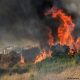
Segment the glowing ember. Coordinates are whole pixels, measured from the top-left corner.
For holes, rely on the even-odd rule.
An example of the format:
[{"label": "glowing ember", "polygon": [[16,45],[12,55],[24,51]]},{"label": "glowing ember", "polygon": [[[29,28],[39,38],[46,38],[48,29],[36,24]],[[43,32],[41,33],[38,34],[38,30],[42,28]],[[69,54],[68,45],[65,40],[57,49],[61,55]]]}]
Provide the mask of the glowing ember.
[{"label": "glowing ember", "polygon": [[54,44],[54,39],[52,33],[52,31],[49,27],[48,38],[48,43],[51,48]]},{"label": "glowing ember", "polygon": [[23,55],[21,53],[20,58],[20,64],[24,64],[25,63]]},{"label": "glowing ember", "polygon": [[34,63],[35,64],[42,61],[43,60],[44,60],[49,57],[51,57],[52,52],[49,50],[47,53],[47,51],[43,49],[40,54],[41,55],[36,56]]}]

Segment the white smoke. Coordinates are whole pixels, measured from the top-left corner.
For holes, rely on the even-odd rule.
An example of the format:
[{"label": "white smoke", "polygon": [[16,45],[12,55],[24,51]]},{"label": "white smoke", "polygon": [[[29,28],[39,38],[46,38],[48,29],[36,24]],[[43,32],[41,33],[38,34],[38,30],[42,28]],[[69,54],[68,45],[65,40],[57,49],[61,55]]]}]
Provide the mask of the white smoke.
[{"label": "white smoke", "polygon": [[69,12],[73,12],[76,13],[80,15],[80,0],[62,0],[63,5]]}]

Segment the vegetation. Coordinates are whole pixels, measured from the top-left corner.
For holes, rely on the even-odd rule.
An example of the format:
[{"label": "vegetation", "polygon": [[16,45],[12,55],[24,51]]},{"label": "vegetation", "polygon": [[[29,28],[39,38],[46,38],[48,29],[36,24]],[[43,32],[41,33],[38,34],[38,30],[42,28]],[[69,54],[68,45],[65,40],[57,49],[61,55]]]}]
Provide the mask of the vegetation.
[{"label": "vegetation", "polygon": [[[48,58],[45,60],[36,64],[31,64],[33,63],[29,64],[24,64],[26,65],[22,68],[20,68],[20,65],[19,67],[17,63],[12,69],[12,74],[11,75],[9,74],[4,75],[0,77],[0,80],[38,80],[38,76],[39,77],[42,75],[55,72],[55,73],[59,73],[63,71],[68,68],[72,68],[71,67],[79,65],[80,61],[79,63],[80,59],[80,51],[79,54],[78,54],[73,57],[66,55],[59,56],[55,56],[51,58]],[[13,74],[13,73],[15,69],[16,72]]]}]

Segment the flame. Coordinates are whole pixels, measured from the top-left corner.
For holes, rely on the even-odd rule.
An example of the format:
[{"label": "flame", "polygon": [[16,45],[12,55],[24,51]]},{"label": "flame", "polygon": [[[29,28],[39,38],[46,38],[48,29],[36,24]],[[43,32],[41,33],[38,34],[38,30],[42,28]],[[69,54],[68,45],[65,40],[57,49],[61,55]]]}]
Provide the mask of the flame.
[{"label": "flame", "polygon": [[21,53],[20,58],[20,64],[24,64],[25,62],[23,55]]},{"label": "flame", "polygon": [[[63,11],[63,10],[55,8],[57,7],[52,7],[54,8],[50,8],[52,9],[50,10],[46,13],[44,14],[46,15],[51,14],[52,18],[59,18],[61,21],[61,23],[58,28],[58,37],[60,41],[58,42],[62,45],[65,45],[70,46],[74,43],[74,39],[72,35],[72,31],[74,30],[75,26],[75,25],[72,21],[72,20],[71,16],[67,16]],[[50,40],[49,43],[50,45]],[[52,33],[52,32],[51,31],[51,33]],[[52,37],[51,36],[51,38],[52,38]]]},{"label": "flame", "polygon": [[[65,45],[69,47],[70,51],[69,52],[70,55],[75,55],[77,52],[79,48],[80,50],[80,37],[76,39],[78,40],[75,41],[73,36],[72,33],[75,28],[75,25],[72,20],[71,16],[66,15],[63,11],[64,10],[58,9],[55,7],[54,7],[52,8],[46,13],[45,14],[45,15],[49,15],[50,14],[52,18],[59,18],[61,22],[58,28],[58,34],[59,42],[56,42],[59,43],[61,45]],[[46,51],[44,48],[38,56],[37,55],[34,61],[35,64],[42,61],[43,60],[44,60],[49,57],[51,57],[52,53],[52,51],[51,50],[47,51]],[[52,31],[49,27],[48,31],[49,29],[48,36],[48,44],[50,47],[50,48],[56,44],[56,43],[55,41],[54,43],[54,38],[52,34]]]},{"label": "flame", "polygon": [[75,26],[75,25],[72,21],[72,19],[69,15],[68,17],[65,13],[64,14],[62,10],[58,10],[54,13],[52,13],[52,17],[55,18],[59,17],[61,19],[61,23],[58,29],[58,36],[60,40],[60,44],[63,45],[71,46],[74,42],[74,39],[72,35],[72,31],[74,30]]},{"label": "flame", "polygon": [[54,44],[54,38],[52,34],[52,31],[49,27],[48,38],[48,43],[51,48]]},{"label": "flame", "polygon": [[34,61],[34,65],[35,64],[44,60],[49,57],[51,57],[52,51],[48,50],[50,51],[46,51],[44,48],[38,56],[37,55]]},{"label": "flame", "polygon": [[[57,42],[61,45],[64,45],[69,46],[70,50],[70,53],[73,54],[77,53],[78,49],[80,49],[80,38],[79,38],[75,41],[73,36],[72,33],[75,28],[75,24],[74,24],[72,19],[71,16],[66,15],[63,11],[62,9],[58,9],[55,7],[51,8],[48,12],[47,10],[47,14],[46,12],[45,15],[49,15],[50,14],[52,18],[59,18],[61,22],[58,28],[58,34],[59,42]],[[52,30],[49,29],[49,33],[48,34],[49,38],[48,43],[50,47],[54,45],[55,44],[54,39],[52,35]]]}]

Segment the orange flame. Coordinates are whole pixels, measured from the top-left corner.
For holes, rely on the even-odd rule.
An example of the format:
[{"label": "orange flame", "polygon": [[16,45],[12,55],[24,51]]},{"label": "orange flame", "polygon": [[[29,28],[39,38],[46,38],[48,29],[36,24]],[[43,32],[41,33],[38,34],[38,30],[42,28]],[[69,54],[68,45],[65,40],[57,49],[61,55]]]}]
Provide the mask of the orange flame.
[{"label": "orange flame", "polygon": [[[70,50],[71,53],[75,53],[79,48],[80,50],[80,38],[78,38],[75,42],[73,35],[72,37],[72,33],[75,27],[75,25],[72,20],[71,16],[67,16],[63,11],[64,10],[58,9],[55,7],[54,7],[52,8],[46,13],[45,14],[45,15],[49,15],[49,13],[52,17],[53,18],[58,18],[62,21],[61,22],[58,28],[58,33],[59,43],[60,45],[64,45],[69,46]],[[50,29],[48,34],[49,38],[48,43],[50,47],[54,45],[54,39],[52,35],[52,31]]]},{"label": "orange flame", "polygon": [[23,55],[21,53],[20,58],[20,64],[24,64],[25,62]]},{"label": "orange flame", "polygon": [[[78,49],[80,49],[80,38],[78,38],[75,42],[73,35],[72,37],[72,33],[75,27],[75,25],[72,20],[71,16],[67,16],[61,9],[58,9],[54,7],[46,13],[44,14],[46,15],[51,14],[52,18],[58,18],[62,21],[61,22],[58,28],[58,34],[59,42],[57,42],[61,45],[64,45],[69,46],[70,50],[70,54],[69,52],[70,55],[75,55],[76,54]],[[42,61],[43,60],[44,60],[49,57],[51,57],[52,53],[52,51],[51,50],[47,51],[46,51],[44,48],[38,56],[37,55],[34,61],[35,64]],[[48,44],[50,47],[54,46],[55,42],[54,43],[54,38],[52,34],[52,31],[49,27],[48,38]]]},{"label": "orange flame", "polygon": [[44,60],[49,57],[51,57],[52,52],[49,50],[48,52],[44,49],[43,49],[40,54],[41,55],[36,56],[34,63],[35,64]]},{"label": "orange flame", "polygon": [[74,30],[75,26],[75,25],[72,21],[71,17],[66,15],[65,16],[65,12],[64,14],[62,10],[57,10],[56,13],[52,13],[52,17],[56,18],[59,17],[60,17],[61,21],[62,21],[58,29],[58,36],[60,40],[60,44],[63,45],[72,46],[73,42],[74,44],[74,39],[72,35],[72,31]]},{"label": "orange flame", "polygon": [[[72,35],[72,34],[73,29],[74,31],[75,25],[72,21],[72,20],[71,16],[67,16],[61,9],[57,9],[56,7],[52,7],[54,8],[50,8],[52,9],[50,10],[46,13],[44,14],[46,15],[51,14],[52,18],[60,18],[61,19],[61,23],[59,27],[58,28],[58,36],[60,40],[59,42],[61,45],[65,45],[70,46],[74,43],[74,39]],[[50,44],[50,41],[49,42]]]},{"label": "orange flame", "polygon": [[52,31],[49,27],[48,38],[48,43],[51,48],[54,44],[54,39],[52,35]]}]

